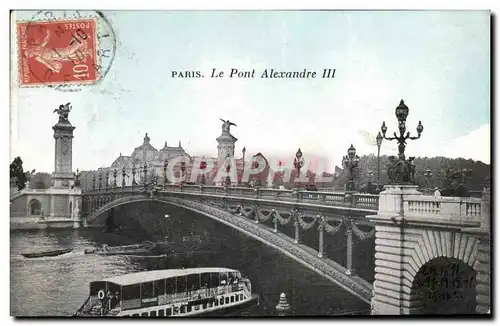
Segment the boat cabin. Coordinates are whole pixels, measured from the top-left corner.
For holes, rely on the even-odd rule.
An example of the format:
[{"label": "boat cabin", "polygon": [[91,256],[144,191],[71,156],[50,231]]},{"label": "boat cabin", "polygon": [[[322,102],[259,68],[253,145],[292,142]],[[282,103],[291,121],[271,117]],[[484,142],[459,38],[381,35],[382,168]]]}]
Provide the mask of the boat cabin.
[{"label": "boat cabin", "polygon": [[138,309],[184,301],[197,301],[201,303],[220,294],[235,292],[242,289],[240,271],[223,268],[194,268],[192,269],[176,269],[152,271],[148,271],[118,276],[99,281],[90,282],[90,295],[88,300],[90,308],[96,305],[108,312],[130,310]]}]

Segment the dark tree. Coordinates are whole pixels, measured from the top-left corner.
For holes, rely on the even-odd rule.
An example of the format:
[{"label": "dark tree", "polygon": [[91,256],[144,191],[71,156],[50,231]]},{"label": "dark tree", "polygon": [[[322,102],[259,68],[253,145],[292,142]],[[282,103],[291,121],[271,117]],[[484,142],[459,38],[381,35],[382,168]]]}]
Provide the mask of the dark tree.
[{"label": "dark tree", "polygon": [[18,190],[25,188],[25,185],[27,181],[27,176],[23,169],[23,162],[21,158],[20,157],[16,157],[10,165],[10,178],[15,180],[15,182],[18,188]]}]

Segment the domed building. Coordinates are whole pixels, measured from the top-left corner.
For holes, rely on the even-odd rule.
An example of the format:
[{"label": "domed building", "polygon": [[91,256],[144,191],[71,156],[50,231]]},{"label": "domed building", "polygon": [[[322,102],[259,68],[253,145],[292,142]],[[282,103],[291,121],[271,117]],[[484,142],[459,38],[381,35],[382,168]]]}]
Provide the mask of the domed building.
[{"label": "domed building", "polygon": [[[235,143],[238,139],[229,133],[230,121],[224,121],[221,135],[216,140],[218,144],[217,157],[209,157],[191,156],[183,149],[180,140],[177,146],[170,146],[165,142],[164,147],[158,151],[151,143],[151,139],[146,132],[142,145],[135,148],[130,156],[120,154],[109,167],[101,168],[96,171],[88,171],[82,172],[80,182],[83,189],[98,189],[127,186],[131,186],[133,182],[140,184],[144,182],[145,177],[147,181],[155,174],[160,182],[175,183],[183,182],[188,183],[211,185],[223,185],[227,180],[218,180],[217,175],[220,164],[224,164],[226,157],[234,158]],[[242,149],[243,158],[235,158],[236,174],[229,180],[232,186],[241,185],[244,166],[245,148]],[[200,171],[205,160],[213,162],[214,166],[201,177],[202,174],[190,176],[195,164],[201,164],[195,170]],[[169,167],[168,176],[165,175],[166,162]],[[172,172],[170,165],[175,158],[175,164]],[[259,175],[256,179],[260,180],[264,178]]]},{"label": "domed building", "polygon": [[149,162],[158,160],[159,156],[159,151],[153,147],[150,143],[150,138],[149,138],[147,133],[146,133],[143,144],[139,147],[135,148],[131,156],[134,163],[137,162]]}]

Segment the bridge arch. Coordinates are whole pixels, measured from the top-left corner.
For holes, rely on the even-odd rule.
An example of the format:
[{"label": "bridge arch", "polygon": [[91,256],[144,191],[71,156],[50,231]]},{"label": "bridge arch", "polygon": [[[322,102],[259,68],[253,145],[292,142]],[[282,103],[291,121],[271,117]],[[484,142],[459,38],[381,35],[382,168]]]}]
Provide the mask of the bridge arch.
[{"label": "bridge arch", "polygon": [[277,250],[317,273],[333,282],[348,292],[356,296],[366,303],[370,303],[372,288],[370,284],[358,277],[352,277],[345,275],[345,271],[343,267],[333,262],[326,263],[325,259],[319,258],[309,250],[306,250],[299,245],[295,244],[293,239],[285,235],[277,236],[272,230],[268,230],[241,216],[234,215],[217,207],[202,203],[198,201],[172,197],[152,197],[148,194],[139,194],[118,198],[102,206],[94,213],[87,217],[87,222],[91,223],[99,216],[118,206],[136,202],[159,202],[186,209],[191,211],[208,217],[243,233]]},{"label": "bridge arch", "polygon": [[148,195],[133,195],[131,196],[127,196],[116,199],[106,204],[101,207],[91,215],[87,217],[87,223],[91,223],[98,217],[114,208],[127,204],[139,202],[145,202],[149,201],[155,202],[159,202],[172,205],[173,203],[167,199],[163,198],[152,198]]},{"label": "bridge arch", "polygon": [[477,237],[456,232],[429,230],[425,230],[411,252],[410,258],[406,267],[406,274],[407,284],[411,285],[409,291],[409,313],[442,314],[474,313],[476,304],[475,279],[478,272],[473,268],[476,260],[478,241]]}]

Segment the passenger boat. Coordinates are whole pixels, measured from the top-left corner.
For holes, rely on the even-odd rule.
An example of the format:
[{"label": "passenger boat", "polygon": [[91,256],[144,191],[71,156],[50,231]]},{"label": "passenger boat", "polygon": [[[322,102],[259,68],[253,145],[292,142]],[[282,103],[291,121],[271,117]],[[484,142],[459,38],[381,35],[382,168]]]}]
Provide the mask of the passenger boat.
[{"label": "passenger boat", "polygon": [[22,253],[22,257],[23,256],[27,258],[32,258],[47,257],[58,256],[73,251],[73,248],[67,248],[65,249],[55,250],[42,252],[36,253]]},{"label": "passenger boat", "polygon": [[140,317],[176,317],[210,315],[224,315],[233,314],[239,311],[246,310],[259,304],[258,296],[251,293],[251,282],[246,278],[242,277],[240,271],[226,268],[211,267],[207,268],[174,269],[148,271],[128,274],[90,283],[89,296],[86,301],[75,314],[75,316],[117,316]]}]

